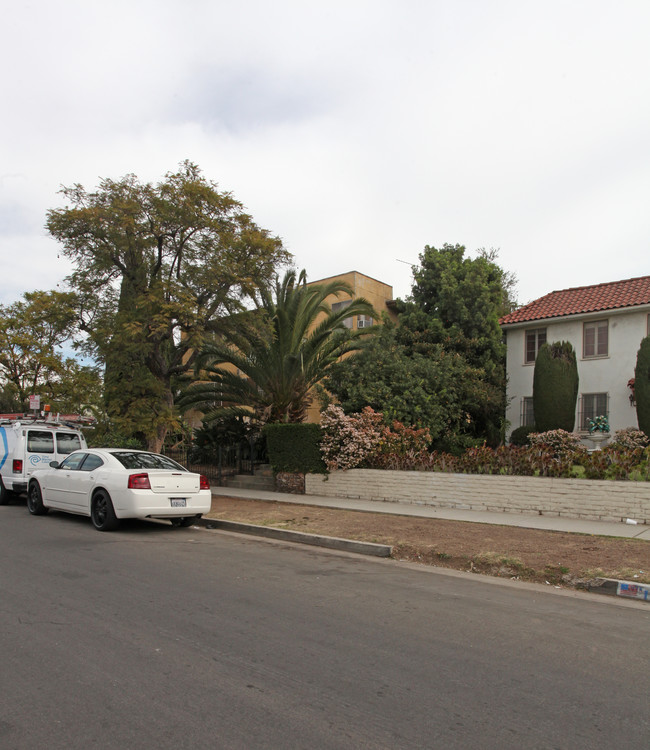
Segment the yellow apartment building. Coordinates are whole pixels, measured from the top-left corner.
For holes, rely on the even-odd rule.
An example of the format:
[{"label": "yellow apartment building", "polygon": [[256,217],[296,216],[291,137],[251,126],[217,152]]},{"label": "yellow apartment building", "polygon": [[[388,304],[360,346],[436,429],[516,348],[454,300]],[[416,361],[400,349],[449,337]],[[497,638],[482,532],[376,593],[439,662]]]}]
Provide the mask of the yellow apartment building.
[{"label": "yellow apartment building", "polygon": [[[391,303],[393,299],[393,290],[392,286],[356,271],[351,271],[346,273],[336,275],[308,282],[308,286],[323,284],[335,281],[343,281],[352,289],[352,296],[342,293],[338,296],[332,295],[326,299],[334,310],[346,307],[355,298],[363,297],[372,305],[377,314],[377,320],[365,315],[351,316],[345,320],[346,327],[352,330],[358,330],[368,328],[381,322],[381,315],[386,312],[391,320],[397,321],[397,315]],[[306,421],[318,423],[320,419],[320,407],[318,402],[315,398],[308,410]],[[195,410],[190,410],[184,415],[187,422],[194,428],[200,427],[202,423],[202,414]],[[232,370],[232,365],[224,364],[222,368]],[[315,325],[319,322],[321,318],[316,318]]]},{"label": "yellow apartment building", "polygon": [[[353,316],[345,320],[346,327],[352,330],[360,330],[380,323],[382,314],[386,312],[391,320],[396,321],[397,315],[392,304],[393,298],[393,290],[392,286],[356,271],[352,271],[336,275],[308,282],[307,286],[325,284],[334,281],[343,281],[352,288],[352,297],[346,294],[332,295],[326,299],[334,311],[345,307],[350,304],[352,299],[363,297],[371,304],[377,313],[379,319],[374,319],[364,315]],[[320,418],[320,408],[318,403],[315,399],[308,410],[306,422],[318,422]]]}]

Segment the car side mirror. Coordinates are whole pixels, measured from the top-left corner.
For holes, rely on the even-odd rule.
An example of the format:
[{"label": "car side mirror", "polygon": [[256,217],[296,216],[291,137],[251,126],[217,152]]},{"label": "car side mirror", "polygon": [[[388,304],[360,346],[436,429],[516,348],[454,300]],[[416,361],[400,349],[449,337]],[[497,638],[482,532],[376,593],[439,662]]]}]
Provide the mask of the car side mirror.
[{"label": "car side mirror", "polygon": [[51,468],[59,468],[59,462],[55,460],[54,460],[48,463]]}]

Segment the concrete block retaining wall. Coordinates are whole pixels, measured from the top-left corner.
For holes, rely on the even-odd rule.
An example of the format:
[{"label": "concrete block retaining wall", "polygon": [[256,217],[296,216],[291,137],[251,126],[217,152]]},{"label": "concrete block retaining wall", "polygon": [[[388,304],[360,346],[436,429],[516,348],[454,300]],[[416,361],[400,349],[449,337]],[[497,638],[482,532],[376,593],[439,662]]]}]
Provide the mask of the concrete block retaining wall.
[{"label": "concrete block retaining wall", "polygon": [[646,524],[650,523],[650,483],[622,481],[583,480],[504,476],[453,474],[438,472],[398,471],[363,469],[353,469],[346,471],[336,471],[328,476],[309,474],[305,477],[305,494],[342,498],[352,498],[388,502],[419,503],[444,508],[525,513],[609,521],[624,521],[629,518]]}]

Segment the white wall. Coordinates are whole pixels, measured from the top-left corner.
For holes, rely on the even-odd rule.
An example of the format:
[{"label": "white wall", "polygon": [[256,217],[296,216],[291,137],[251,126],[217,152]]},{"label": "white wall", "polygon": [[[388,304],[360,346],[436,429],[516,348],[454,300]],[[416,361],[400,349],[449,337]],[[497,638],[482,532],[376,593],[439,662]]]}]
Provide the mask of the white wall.
[{"label": "white wall", "polygon": [[621,522],[629,518],[645,524],[650,523],[650,482],[592,480],[458,474],[435,472],[354,469],[346,471],[335,471],[328,476],[309,474],[305,476],[305,494],[376,501],[414,503],[437,507],[543,515]]},{"label": "white wall", "polygon": [[[521,406],[523,397],[532,397],[534,364],[524,364],[525,350],[525,331],[536,328],[547,328],[547,343],[559,341],[570,341],[576,353],[579,378],[579,393],[609,392],[610,425],[611,431],[627,427],[637,427],[636,409],[629,402],[628,380],[633,377],[638,349],[641,341],[647,334],[647,317],[650,307],[646,307],[621,312],[609,311],[600,314],[559,319],[535,321],[529,323],[506,328],[508,385],[507,390],[508,403],[506,417],[509,423],[508,434],[521,424]],[[582,335],[584,321],[609,319],[609,353],[607,357],[594,359],[582,359]],[[578,426],[576,412],[576,432]]]}]

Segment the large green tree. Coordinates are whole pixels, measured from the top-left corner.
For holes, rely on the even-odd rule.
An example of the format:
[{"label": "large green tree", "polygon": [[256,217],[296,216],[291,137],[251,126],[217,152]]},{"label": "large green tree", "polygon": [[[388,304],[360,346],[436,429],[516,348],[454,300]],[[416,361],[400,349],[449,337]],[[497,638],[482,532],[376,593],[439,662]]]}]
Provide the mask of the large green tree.
[{"label": "large green tree", "polygon": [[30,394],[40,395],[42,404],[48,403],[55,412],[82,412],[98,403],[100,386],[100,377],[95,367],[82,365],[72,357],[69,348],[75,331],[76,311],[76,297],[72,293],[53,291],[32,291],[24,294],[22,299],[10,305],[0,307],[0,381],[4,386],[5,399],[24,410],[28,408],[28,398]]},{"label": "large green tree", "polygon": [[15,388],[9,383],[5,383],[0,386],[0,413],[20,413],[24,411],[24,407],[23,403],[19,401]]},{"label": "large green tree", "polygon": [[425,354],[410,352],[399,342],[394,324],[387,322],[378,328],[375,337],[364,342],[361,351],[353,357],[334,364],[324,383],[327,392],[334,395],[346,413],[359,412],[366,406],[382,412],[387,423],[397,420],[409,426],[426,427],[430,432],[434,448],[458,453],[475,442],[471,427],[470,409],[485,398],[481,372],[469,366],[464,357],[453,351],[446,351],[442,345],[431,345]]},{"label": "large green tree", "polygon": [[69,205],[48,212],[47,226],[75,266],[69,281],[79,300],[79,326],[86,335],[86,346],[105,367],[105,398],[107,411],[119,429],[144,436],[149,447],[159,451],[169,428],[178,423],[174,400],[178,378],[192,369],[194,354],[219,327],[221,319],[239,311],[245,298],[274,276],[278,265],[288,262],[289,256],[279,239],[257,225],[238,200],[204,177],[198,167],[187,161],[157,184],[141,183],[133,174],[116,181],[105,178],[92,193],[80,185],[62,188]]},{"label": "large green tree", "polygon": [[305,270],[298,274],[290,270],[273,285],[261,285],[254,310],[232,317],[220,336],[203,347],[197,360],[197,367],[203,370],[202,382],[190,387],[181,402],[186,406],[197,408],[205,413],[205,421],[241,415],[252,417],[259,423],[300,422],[305,418],[313,387],[320,382],[339,358],[359,347],[360,336],[347,330],[344,324],[345,318],[356,315],[377,316],[370,303],[361,298],[353,299],[345,309],[334,312],[326,299],[342,294],[352,297],[352,289],[340,280],[324,284],[307,285]]},{"label": "large green tree", "polygon": [[462,357],[466,368],[474,373],[477,390],[473,388],[463,400],[467,420],[463,429],[466,435],[496,445],[502,437],[505,412],[505,346],[498,319],[516,306],[513,294],[515,277],[498,266],[496,251],[479,250],[476,257],[467,257],[465,246],[445,244],[441,249],[426,245],[420,256],[420,265],[413,268],[414,280],[410,297],[401,306],[397,339],[404,347],[407,355],[434,356],[440,348],[448,354],[454,353]]}]

